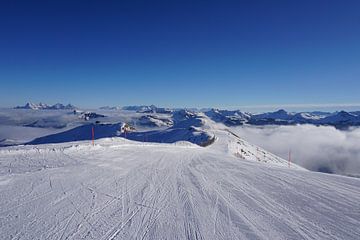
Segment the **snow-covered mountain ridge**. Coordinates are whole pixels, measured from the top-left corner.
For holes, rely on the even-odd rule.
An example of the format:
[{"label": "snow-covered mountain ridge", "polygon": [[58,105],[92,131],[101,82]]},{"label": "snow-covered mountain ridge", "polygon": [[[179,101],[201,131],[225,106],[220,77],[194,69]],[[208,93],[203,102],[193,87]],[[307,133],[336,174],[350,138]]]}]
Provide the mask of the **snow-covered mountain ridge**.
[{"label": "snow-covered mountain ridge", "polygon": [[[196,112],[202,112],[204,113],[213,120],[217,122],[221,122],[228,126],[237,126],[245,124],[256,125],[286,125],[303,124],[326,125],[334,126],[338,128],[345,128],[353,126],[360,126],[360,111],[346,112],[347,111],[332,112],[334,113],[317,111],[309,112],[288,112],[282,109],[274,112],[258,113],[257,114],[235,110],[205,109],[197,110],[199,109],[190,109],[187,111]],[[129,111],[133,111],[138,113],[157,114],[172,114],[178,111],[185,110],[187,109],[169,108],[158,107],[154,105],[144,105],[138,106],[113,107],[106,106],[100,108],[100,110],[113,111],[120,111],[124,110]],[[28,103],[24,106],[18,106],[14,109],[51,110],[73,110],[77,108],[71,104],[65,105],[59,103],[51,106],[43,103],[36,104],[32,103]],[[169,125],[169,123],[162,123],[155,120],[156,118],[147,120],[143,119],[144,122],[147,121],[151,124]]]},{"label": "snow-covered mountain ridge", "polygon": [[284,110],[279,110],[275,112],[271,112],[258,114],[244,113],[240,111],[230,111],[213,109],[206,112],[205,113],[215,121],[224,123],[229,126],[248,124],[253,125],[285,125],[304,124],[325,125],[329,125],[341,128],[360,125],[360,114],[357,112],[350,112],[343,111],[331,113],[313,112],[305,112],[291,113]]},{"label": "snow-covered mountain ridge", "polygon": [[[258,113],[243,112],[239,110],[204,109],[200,110],[196,109],[191,109],[192,112],[202,112],[204,113],[213,120],[217,122],[221,122],[228,126],[237,126],[245,124],[256,125],[286,125],[303,124],[326,125],[334,126],[338,128],[344,128],[352,126],[360,126],[360,111],[346,112],[347,111],[332,112],[334,113],[317,111],[309,112],[288,112],[282,109],[274,112]],[[122,110],[134,111],[141,113],[159,113],[170,114],[183,109],[160,108],[153,105],[148,106],[145,105],[141,106],[131,106],[123,107]],[[108,108],[106,109],[119,110],[119,108]]]},{"label": "snow-covered mountain ridge", "polygon": [[65,105],[60,103],[57,103],[53,105],[50,105],[42,103],[37,104],[35,103],[29,103],[31,102],[27,103],[23,106],[18,106],[14,108],[17,109],[24,109],[41,110],[72,110],[76,109],[76,107],[70,104]]}]

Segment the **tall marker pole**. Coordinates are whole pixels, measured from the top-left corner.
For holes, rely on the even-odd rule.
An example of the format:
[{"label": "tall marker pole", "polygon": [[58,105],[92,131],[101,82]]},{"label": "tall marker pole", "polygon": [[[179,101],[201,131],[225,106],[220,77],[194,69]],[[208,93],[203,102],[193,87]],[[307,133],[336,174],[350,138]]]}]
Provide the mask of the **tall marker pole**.
[{"label": "tall marker pole", "polygon": [[92,144],[94,147],[94,127],[92,125]]}]

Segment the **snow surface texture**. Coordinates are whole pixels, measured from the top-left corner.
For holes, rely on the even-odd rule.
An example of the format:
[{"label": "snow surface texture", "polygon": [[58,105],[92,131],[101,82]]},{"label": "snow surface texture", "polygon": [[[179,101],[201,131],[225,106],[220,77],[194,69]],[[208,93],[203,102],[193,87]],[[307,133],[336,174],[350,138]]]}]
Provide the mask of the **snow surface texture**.
[{"label": "snow surface texture", "polygon": [[171,144],[136,142],[117,137],[95,140],[95,147],[88,141],[53,144],[5,147],[0,149],[0,230],[2,239],[352,239],[360,239],[360,179],[312,172],[306,170],[245,141],[221,124],[216,124],[206,118],[192,117],[186,113],[182,113],[174,125],[180,128],[184,122],[189,121],[210,134],[214,134],[216,141],[207,147],[203,147],[182,141]]}]

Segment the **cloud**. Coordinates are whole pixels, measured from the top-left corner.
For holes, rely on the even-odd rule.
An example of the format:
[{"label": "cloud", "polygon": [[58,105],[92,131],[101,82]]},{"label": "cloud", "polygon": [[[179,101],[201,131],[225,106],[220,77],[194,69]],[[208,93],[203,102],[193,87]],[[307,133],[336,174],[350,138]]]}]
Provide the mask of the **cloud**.
[{"label": "cloud", "polygon": [[270,126],[260,127],[248,126],[235,128],[236,132],[247,141],[256,144],[273,153],[286,159],[291,148],[292,157],[292,161],[310,170],[317,171],[328,172],[345,175],[360,176],[360,128],[353,128],[346,131],[340,130],[327,126],[301,125],[294,126]]}]

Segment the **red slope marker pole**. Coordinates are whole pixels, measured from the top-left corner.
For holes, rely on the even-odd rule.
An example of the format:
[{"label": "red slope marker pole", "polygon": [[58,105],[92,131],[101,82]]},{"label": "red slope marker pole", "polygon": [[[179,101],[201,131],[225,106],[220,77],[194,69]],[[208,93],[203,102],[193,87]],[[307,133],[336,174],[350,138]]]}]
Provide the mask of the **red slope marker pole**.
[{"label": "red slope marker pole", "polygon": [[92,127],[92,144],[94,147],[94,127]]}]

